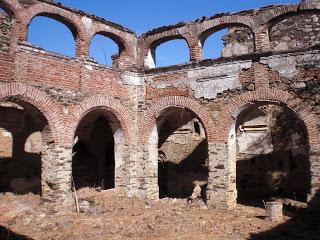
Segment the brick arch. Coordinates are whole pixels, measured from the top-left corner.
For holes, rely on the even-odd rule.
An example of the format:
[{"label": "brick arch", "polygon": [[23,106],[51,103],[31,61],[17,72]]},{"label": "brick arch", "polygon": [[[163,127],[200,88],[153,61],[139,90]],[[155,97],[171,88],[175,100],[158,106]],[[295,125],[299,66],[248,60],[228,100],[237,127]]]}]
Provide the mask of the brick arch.
[{"label": "brick arch", "polygon": [[126,61],[129,61],[134,62],[135,60],[135,54],[133,45],[135,40],[133,34],[128,33],[117,30],[110,27],[106,25],[100,24],[95,24],[89,35],[88,40],[88,55],[89,53],[89,49],[93,38],[97,35],[101,35],[109,38],[115,42],[118,45],[119,49],[119,57],[124,59],[129,57],[130,59]]},{"label": "brick arch", "polygon": [[146,48],[144,54],[145,56],[149,50],[154,51],[155,51],[157,47],[158,47],[162,44],[173,40],[184,40],[187,44],[189,48],[190,44],[187,37],[183,34],[178,34],[174,31],[170,31],[162,34],[159,34],[151,36],[146,39]]},{"label": "brick arch", "polygon": [[111,112],[116,117],[120,124],[124,132],[125,142],[127,144],[131,144],[133,137],[132,127],[133,125],[132,120],[128,113],[128,109],[123,106],[120,101],[113,98],[100,95],[96,95],[84,100],[71,111],[70,117],[68,120],[68,139],[67,141],[69,145],[73,145],[73,140],[78,126],[83,118],[89,113],[93,111],[98,109],[102,109]]},{"label": "brick arch", "polygon": [[53,140],[57,143],[61,143],[62,139],[62,134],[64,131],[64,126],[61,114],[58,107],[46,93],[32,86],[26,84],[20,83],[4,83],[0,85],[0,100],[7,98],[12,97],[21,101],[32,105],[38,109],[41,112],[48,122],[49,127],[50,128],[46,130],[47,134],[50,130]]},{"label": "brick arch", "polygon": [[249,103],[260,101],[268,101],[277,102],[281,103],[285,105],[295,112],[304,123],[308,133],[309,140],[309,144],[311,145],[320,143],[318,126],[318,120],[316,116],[311,112],[311,109],[305,108],[303,109],[299,108],[299,104],[302,101],[289,94],[288,92],[274,89],[258,89],[258,90],[242,94],[231,100],[226,104],[224,108],[224,112],[217,120],[217,130],[216,141],[221,142],[228,142],[228,135],[234,120],[232,116],[235,113],[244,106]]},{"label": "brick arch", "polygon": [[[44,3],[39,3],[22,12],[22,17],[23,19],[21,29],[21,33],[20,40],[27,41],[28,28],[30,23],[31,23],[32,19],[38,16],[45,16],[53,19],[60,22],[69,28],[72,33],[77,44],[77,48],[83,48],[81,45],[81,39],[86,39],[87,34],[84,26],[82,23],[81,19],[79,19],[77,15],[61,8]],[[80,51],[79,49],[76,51]]]},{"label": "brick arch", "polygon": [[228,23],[221,23],[217,25],[215,24],[209,24],[212,26],[206,28],[200,32],[199,36],[199,40],[203,48],[204,44],[209,37],[215,33],[221,30],[226,29],[230,27],[243,27],[247,29],[251,32],[253,40],[252,39],[253,51],[255,51],[256,47],[255,33],[254,32],[250,26],[246,24],[238,22],[232,22]]},{"label": "brick arch", "polygon": [[[191,60],[192,56],[192,48],[193,46],[190,40],[190,37],[186,35],[188,34],[183,34],[177,33],[177,31],[170,30],[170,31],[165,32],[149,36],[144,39],[145,42],[142,43],[141,54],[143,60],[151,53],[155,53],[156,49],[162,44],[174,40],[184,40],[188,47],[189,51],[189,61]],[[153,59],[154,61],[157,59]]]},{"label": "brick arch", "polygon": [[279,16],[284,16],[291,13],[296,13],[298,10],[299,5],[297,4],[293,4],[289,5],[284,5],[277,7],[276,11],[274,10],[269,10],[265,12],[258,15],[257,17],[256,24],[263,25],[267,24],[268,25],[275,19],[281,17]]},{"label": "brick arch", "polygon": [[171,34],[169,35],[165,34],[156,38],[148,39],[148,47],[154,50],[162,44],[173,40],[185,40],[188,45],[188,39],[182,34],[173,33],[171,36]]},{"label": "brick arch", "polygon": [[203,124],[206,132],[208,142],[211,142],[214,138],[214,134],[215,128],[214,123],[209,114],[199,103],[192,99],[186,97],[176,96],[166,97],[162,98],[153,104],[149,109],[145,111],[142,121],[139,121],[142,123],[139,128],[139,139],[138,139],[140,143],[147,143],[152,130],[156,122],[156,115],[162,111],[170,107],[182,107],[186,108],[190,110],[196,114]]},{"label": "brick arch", "polygon": [[99,34],[100,34],[105,36],[111,39],[117,43],[119,45],[124,45],[125,47],[129,47],[130,45],[130,44],[127,38],[127,34],[130,34],[113,28],[107,25],[101,24],[99,24],[99,23],[94,25],[92,30],[91,30],[89,38],[91,43],[92,38],[96,35]]},{"label": "brick arch", "polygon": [[234,26],[238,26],[245,27],[251,30],[252,34],[253,33],[252,26],[254,22],[252,18],[251,17],[239,16],[233,15],[235,16],[224,16],[220,18],[215,18],[211,20],[206,21],[200,24],[199,26],[201,30],[199,33],[199,38],[202,42],[204,37],[204,40],[209,36],[215,32],[222,29]]},{"label": "brick arch", "polygon": [[16,0],[1,0],[0,3],[0,7],[2,7],[5,11],[9,11],[11,13],[16,16],[19,9],[20,9],[20,5],[18,1]]}]

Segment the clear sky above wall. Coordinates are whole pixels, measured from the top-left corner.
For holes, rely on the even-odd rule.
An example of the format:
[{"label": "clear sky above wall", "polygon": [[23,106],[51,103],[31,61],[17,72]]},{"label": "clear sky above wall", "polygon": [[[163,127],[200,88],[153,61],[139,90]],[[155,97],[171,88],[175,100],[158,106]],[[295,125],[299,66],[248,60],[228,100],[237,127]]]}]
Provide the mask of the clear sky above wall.
[{"label": "clear sky above wall", "polygon": [[[163,0],[159,1],[145,0],[60,0],[59,2],[70,7],[79,9],[106,19],[120,24],[135,31],[138,35],[157,27],[173,24],[183,21],[192,21],[203,16],[211,16],[218,13],[229,12],[234,12],[271,5],[280,4],[297,3],[301,1],[297,0]],[[48,23],[46,18],[36,18],[30,26],[29,37],[29,41],[48,50],[58,52],[65,55],[74,56],[74,44],[71,36],[68,30],[52,22]],[[160,45],[156,52],[157,58],[157,66],[162,66],[185,62],[189,61],[189,55],[187,46],[182,41],[176,41],[171,43]],[[117,46],[107,39],[98,37],[93,40],[90,52],[91,56],[101,63],[111,65],[110,55],[117,52]],[[221,40],[222,32],[208,39],[204,51],[204,55],[208,58],[215,58],[220,56],[221,49],[223,45]],[[63,38],[63,46],[61,46],[61,36],[69,36]]]}]

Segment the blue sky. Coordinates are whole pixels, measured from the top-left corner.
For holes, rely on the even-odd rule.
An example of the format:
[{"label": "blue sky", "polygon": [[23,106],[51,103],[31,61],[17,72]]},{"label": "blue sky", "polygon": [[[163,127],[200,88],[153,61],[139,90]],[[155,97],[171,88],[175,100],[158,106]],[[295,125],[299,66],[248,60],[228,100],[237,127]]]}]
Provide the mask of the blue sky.
[{"label": "blue sky", "polygon": [[[300,0],[163,0],[159,1],[143,0],[117,0],[113,1],[99,0],[59,0],[62,4],[82,10],[120,24],[133,30],[139,35],[142,33],[157,27],[173,24],[182,21],[191,21],[204,16],[209,16],[223,12],[233,12],[270,5],[277,4],[298,3]],[[74,56],[75,45],[71,33],[63,25],[52,20],[48,21],[45,17],[36,17],[30,25],[28,39],[32,43],[45,49],[67,55]],[[177,40],[160,45],[156,51],[157,59],[157,66],[162,66],[185,62],[189,60],[189,51],[187,45],[182,41]],[[99,63],[111,65],[110,55],[117,52],[117,47],[111,40],[100,37],[96,37],[93,41],[90,51],[90,55],[95,58]],[[215,36],[210,37],[206,43],[204,50],[206,58],[219,57],[222,47],[221,38],[221,34],[215,34]]]}]

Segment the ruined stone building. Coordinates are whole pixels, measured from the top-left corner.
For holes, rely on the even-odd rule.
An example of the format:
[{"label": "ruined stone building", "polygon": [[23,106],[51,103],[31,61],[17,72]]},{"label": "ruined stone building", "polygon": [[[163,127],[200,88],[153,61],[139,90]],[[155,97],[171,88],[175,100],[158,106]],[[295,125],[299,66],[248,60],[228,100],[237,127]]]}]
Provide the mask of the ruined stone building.
[{"label": "ruined stone building", "polygon": [[[185,198],[191,195],[195,186],[200,186],[202,196],[209,207],[232,208],[238,202],[268,197],[282,197],[297,198],[302,201],[316,200],[320,182],[320,131],[319,126],[320,104],[320,2],[304,1],[299,4],[272,6],[237,13],[221,14],[192,21],[155,29],[138,36],[132,31],[119,25],[48,0],[0,0],[0,5],[5,11],[0,18],[0,192],[12,191],[21,194],[31,191],[46,199],[66,204],[72,202],[72,181],[76,188],[93,187],[104,189],[116,188],[124,190],[128,195],[152,199],[167,197],[178,197]],[[46,16],[65,24],[73,34],[76,44],[76,57],[72,58],[46,51],[29,43],[27,38],[29,24],[35,16]],[[175,39],[182,39],[187,42],[190,52],[190,59],[188,63],[160,68],[156,66],[155,49],[162,44]],[[89,57],[90,40],[97,34],[103,35],[118,43],[119,53],[113,57],[112,68],[99,64]],[[227,29],[222,56],[216,59],[203,59],[203,45],[208,37],[221,29]]]}]

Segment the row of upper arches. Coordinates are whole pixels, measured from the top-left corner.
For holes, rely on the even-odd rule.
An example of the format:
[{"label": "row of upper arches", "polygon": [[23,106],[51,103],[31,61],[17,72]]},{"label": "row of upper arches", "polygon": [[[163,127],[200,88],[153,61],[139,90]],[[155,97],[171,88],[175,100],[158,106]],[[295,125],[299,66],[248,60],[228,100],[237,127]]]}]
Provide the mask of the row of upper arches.
[{"label": "row of upper arches", "polygon": [[[15,0],[10,2],[3,0],[0,4],[2,14],[6,13],[14,19],[19,19],[14,26],[15,30],[15,39],[19,41],[27,41],[32,44],[40,47],[46,50],[72,57],[84,57],[89,55],[95,58],[100,63],[108,65],[112,65],[112,58],[117,63],[122,63],[123,65],[132,64],[136,58],[133,50],[133,46],[136,41],[136,38],[133,32],[113,25],[109,25],[96,21],[85,16],[80,16],[66,9],[45,3],[39,3],[34,5],[27,9],[22,8]],[[112,45],[108,49],[103,46]]]},{"label": "row of upper arches", "polygon": [[[264,42],[269,41],[269,49],[286,50],[320,44],[312,38],[308,39],[302,34],[294,34],[301,31],[300,27],[305,25],[307,19],[313,21],[318,18],[319,13],[318,9],[302,9],[298,14],[293,5],[283,6],[277,13],[261,16],[261,24],[257,27],[252,17],[233,15],[199,22],[181,27],[178,34],[177,28],[158,33],[145,34],[140,37],[139,47],[141,56],[139,57],[135,47],[138,40],[134,34],[100,24],[94,24],[89,18],[80,20],[78,16],[64,9],[44,3],[38,4],[20,12],[3,0],[0,5],[11,16],[18,14],[23,20],[19,29],[22,34],[18,40],[28,40],[31,44],[39,46],[49,51],[55,52],[72,57],[83,56],[89,56],[95,59],[98,63],[113,66],[143,65],[150,68],[159,67],[178,64],[196,60],[210,59],[222,57],[228,57],[250,53],[257,50],[261,51],[261,37]],[[289,24],[289,33],[302,40],[292,39],[288,42],[285,37],[288,33],[281,33],[281,26],[285,24]]]},{"label": "row of upper arches", "polygon": [[[252,53],[258,51],[260,52],[273,50],[278,51],[287,51],[293,49],[303,49],[320,45],[320,41],[317,36],[320,34],[320,17],[320,11],[316,9],[297,12],[290,12],[276,17],[269,20],[266,25],[258,27],[249,27],[255,24],[248,22],[247,24],[241,23],[229,23],[215,26],[205,27],[197,33],[190,36],[191,29],[187,26],[182,28],[177,31],[176,29],[158,34],[147,36],[145,38],[146,45],[144,49],[144,65],[150,68],[158,66],[163,66],[164,55],[158,49],[163,48],[164,44],[168,46],[167,50],[169,57],[177,53],[178,48],[169,43],[174,41],[179,42],[182,49],[183,44],[184,54],[184,60],[178,63],[185,63],[196,60],[214,59],[222,57],[232,57]],[[177,34],[177,32],[182,32],[181,34]]]},{"label": "row of upper arches", "polygon": [[[40,47],[46,50],[54,52],[71,57],[76,57],[76,43],[72,34],[64,24],[46,17],[39,16],[34,18],[30,24],[28,32],[28,41],[32,44]],[[119,54],[119,45],[115,41],[110,38],[104,36],[103,33],[97,33],[92,39],[90,44],[89,51],[89,56],[96,60],[98,63],[107,65],[108,66],[112,66],[112,59],[115,55]]]}]

